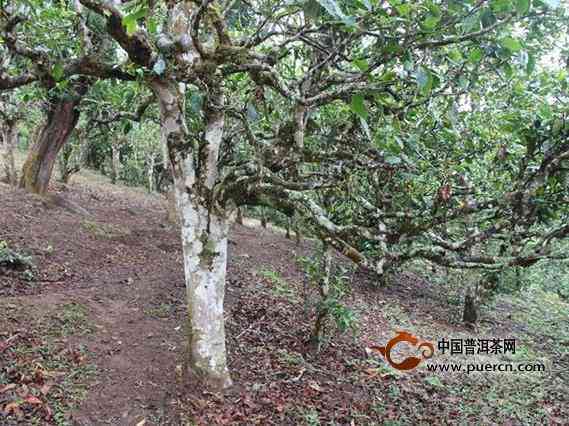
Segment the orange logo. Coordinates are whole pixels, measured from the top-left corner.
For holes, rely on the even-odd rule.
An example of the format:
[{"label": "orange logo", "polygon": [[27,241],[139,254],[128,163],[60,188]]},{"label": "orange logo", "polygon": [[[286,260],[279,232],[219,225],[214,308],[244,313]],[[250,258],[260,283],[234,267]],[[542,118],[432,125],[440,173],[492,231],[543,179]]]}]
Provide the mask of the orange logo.
[{"label": "orange logo", "polygon": [[[393,367],[399,370],[410,370],[415,368],[424,360],[431,358],[434,353],[434,348],[432,344],[426,341],[419,344],[419,339],[410,333],[403,331],[398,331],[398,335],[390,340],[385,347],[381,347],[375,346],[370,348],[372,351],[380,353],[389,363]],[[413,357],[409,357],[399,363],[394,362],[391,357],[391,350],[400,342],[406,342],[419,349],[424,348],[421,353],[423,358]]]}]

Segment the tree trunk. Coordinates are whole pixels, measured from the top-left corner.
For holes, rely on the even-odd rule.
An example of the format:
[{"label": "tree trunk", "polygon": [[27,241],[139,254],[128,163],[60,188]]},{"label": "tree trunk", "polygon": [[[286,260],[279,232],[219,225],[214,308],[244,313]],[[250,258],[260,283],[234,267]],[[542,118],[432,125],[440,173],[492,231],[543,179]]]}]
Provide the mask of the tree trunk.
[{"label": "tree trunk", "polygon": [[72,175],[79,171],[79,165],[73,161],[74,153],[73,147],[68,144],[61,150],[59,158],[58,165],[60,173],[60,181],[65,184],[68,184]]},{"label": "tree trunk", "polygon": [[[186,371],[191,378],[197,379],[208,387],[225,388],[232,384],[227,366],[225,340],[224,311],[223,307],[227,258],[227,245],[229,224],[228,217],[212,198],[212,190],[217,180],[217,160],[224,124],[224,114],[218,110],[205,110],[206,122],[204,149],[188,148],[188,133],[184,116],[184,88],[172,80],[153,79],[151,86],[158,100],[161,116],[161,129],[163,142],[167,144],[174,181],[175,196],[180,219],[184,261],[188,315],[187,320],[187,340],[188,348],[185,359]],[[196,172],[198,161],[200,173]],[[217,95],[217,102],[223,102]]]},{"label": "tree trunk", "polygon": [[115,142],[111,146],[112,151],[111,166],[111,183],[116,184],[119,178],[121,165],[120,160],[120,143]]},{"label": "tree trunk", "polygon": [[324,329],[328,314],[328,310],[326,306],[326,303],[330,293],[330,280],[332,261],[332,253],[330,247],[324,242],[324,246],[323,263],[324,261],[323,274],[319,287],[320,297],[320,303],[318,309],[316,322],[310,340],[311,351],[314,353],[320,352],[324,337]]},{"label": "tree trunk", "polygon": [[463,320],[465,323],[472,324],[476,323],[478,316],[478,312],[476,298],[476,292],[470,285],[467,289],[465,296],[463,316]]},{"label": "tree trunk", "polygon": [[17,129],[17,124],[14,122],[9,122],[4,126],[2,138],[3,151],[2,155],[4,164],[4,173],[7,183],[13,186],[17,186],[17,176],[14,151],[18,144],[18,139],[19,137]]},{"label": "tree trunk", "polygon": [[147,186],[148,192],[152,192],[154,189],[154,174],[155,162],[155,158],[154,154],[148,154],[147,157]]},{"label": "tree trunk", "polygon": [[240,225],[244,225],[243,215],[242,208],[243,207],[239,207],[237,210],[236,222]]},{"label": "tree trunk", "polygon": [[264,207],[261,207],[261,224],[264,229],[268,228],[267,227],[267,218],[266,211]]},{"label": "tree trunk", "polygon": [[176,202],[176,196],[175,192],[173,188],[172,188],[167,191],[166,197],[167,199],[167,215],[166,219],[169,224],[175,225],[179,223],[178,208]]},{"label": "tree trunk", "polygon": [[61,149],[68,140],[71,133],[77,124],[80,112],[77,108],[80,102],[80,96],[72,99],[58,99],[50,103],[47,119],[40,132],[39,136],[30,149],[23,168],[20,186],[30,192],[41,194],[46,194],[57,156]]},{"label": "tree trunk", "polygon": [[299,214],[295,213],[293,220],[295,236],[296,245],[299,246],[300,246],[302,238],[300,230],[299,219],[298,215]]}]

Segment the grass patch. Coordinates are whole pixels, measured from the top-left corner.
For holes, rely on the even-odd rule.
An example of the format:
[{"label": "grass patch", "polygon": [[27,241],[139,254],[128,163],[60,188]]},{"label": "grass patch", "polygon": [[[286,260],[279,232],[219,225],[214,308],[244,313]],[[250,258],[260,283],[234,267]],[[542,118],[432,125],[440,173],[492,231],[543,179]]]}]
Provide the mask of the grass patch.
[{"label": "grass patch", "polygon": [[131,233],[129,229],[115,225],[102,223],[97,222],[89,220],[83,220],[80,225],[86,230],[95,236],[99,238],[103,238],[110,239],[122,237],[128,235]]},{"label": "grass patch", "polygon": [[295,288],[290,285],[280,274],[279,272],[265,269],[260,271],[259,274],[266,279],[272,284],[272,291],[274,295],[278,297],[282,297],[292,302],[298,301],[299,297]]},{"label": "grass patch", "polygon": [[171,304],[165,303],[160,303],[159,305],[149,308],[144,309],[144,313],[149,316],[160,318],[167,318],[171,316],[173,310],[173,306]]},{"label": "grass patch", "polygon": [[58,310],[51,316],[50,328],[48,332],[51,336],[59,336],[84,335],[93,331],[89,321],[87,308],[83,305],[73,302],[61,305],[60,305]]},{"label": "grass patch", "polygon": [[70,412],[86,397],[87,383],[96,375],[96,368],[90,361],[91,355],[83,345],[71,345],[64,340],[53,338],[85,333],[89,328],[86,308],[80,304],[72,303],[55,306],[45,313],[33,306],[0,303],[0,424],[5,425],[17,424],[36,425],[44,424],[71,425]]}]

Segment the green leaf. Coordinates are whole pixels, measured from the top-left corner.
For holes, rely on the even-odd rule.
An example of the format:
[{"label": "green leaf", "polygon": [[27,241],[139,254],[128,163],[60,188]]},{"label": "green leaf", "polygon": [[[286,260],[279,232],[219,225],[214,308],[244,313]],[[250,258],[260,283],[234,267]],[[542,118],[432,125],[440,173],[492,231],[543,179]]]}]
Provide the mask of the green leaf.
[{"label": "green leaf", "polygon": [[350,106],[352,111],[365,120],[368,116],[368,112],[365,105],[364,100],[364,96],[360,94],[352,95],[351,104]]},{"label": "green leaf", "polygon": [[147,24],[148,30],[150,34],[156,34],[158,29],[158,25],[156,20],[154,17],[150,17],[148,20]]},{"label": "green leaf", "polygon": [[390,81],[395,80],[397,76],[396,72],[392,71],[388,71],[380,77],[380,80],[383,81]]},{"label": "green leaf", "polygon": [[530,0],[516,0],[515,7],[516,7],[516,11],[518,15],[524,15],[528,13],[530,9]]},{"label": "green leaf", "polygon": [[353,64],[363,72],[367,72],[369,69],[369,65],[366,59],[357,59],[353,61]]},{"label": "green leaf", "polygon": [[428,93],[431,91],[433,83],[433,77],[430,71],[424,67],[420,67],[415,74],[416,80],[421,92],[424,94]]},{"label": "green leaf", "polygon": [[508,78],[511,78],[513,75],[514,71],[510,64],[508,63],[506,63],[502,65],[502,68],[505,74]]},{"label": "green leaf", "polygon": [[406,17],[410,15],[411,10],[411,6],[408,4],[402,4],[395,7],[399,14],[402,16]]},{"label": "green leaf", "polygon": [[479,48],[475,48],[469,53],[468,60],[472,63],[476,63],[480,62],[483,56],[483,51]]},{"label": "green leaf", "polygon": [[437,26],[440,21],[441,18],[439,16],[429,15],[424,21],[423,19],[422,25],[425,29],[432,30]]},{"label": "green leaf", "polygon": [[124,16],[122,20],[122,24],[125,28],[128,36],[134,34],[137,30],[137,21],[143,18],[148,15],[149,11],[148,7],[143,7],[134,12]]},{"label": "green leaf", "polygon": [[454,50],[450,51],[448,55],[451,60],[455,62],[458,62],[462,61],[463,57],[461,53],[458,49],[452,49]]},{"label": "green leaf", "polygon": [[499,41],[501,46],[507,49],[511,52],[517,52],[521,50],[522,48],[520,41],[514,38],[510,37],[506,37]]},{"label": "green leaf", "polygon": [[127,33],[127,35],[131,36],[132,35],[136,32],[137,28],[137,24],[136,19],[133,18],[132,15],[125,15],[122,20],[122,24],[125,28]]},{"label": "green leaf", "polygon": [[317,0],[320,5],[333,17],[336,18],[348,26],[353,26],[355,22],[353,18],[346,15],[335,0]]},{"label": "green leaf", "polygon": [[57,63],[53,66],[52,70],[52,74],[51,72],[53,79],[57,81],[63,80],[62,79],[64,75],[64,69],[62,64],[61,63]]},{"label": "green leaf", "polygon": [[487,8],[481,13],[480,20],[481,23],[483,28],[487,28],[491,26],[496,23],[497,20],[495,15],[494,14],[491,9]]},{"label": "green leaf", "polygon": [[124,125],[123,129],[123,133],[124,135],[128,134],[133,127],[131,122],[129,121],[127,121]]},{"label": "green leaf", "polygon": [[491,4],[492,10],[493,10],[498,13],[509,12],[512,10],[512,0],[493,0]]},{"label": "green leaf", "polygon": [[544,103],[539,107],[538,114],[542,119],[548,120],[552,118],[552,112],[551,108],[548,104]]},{"label": "green leaf", "polygon": [[306,15],[311,18],[315,19],[319,17],[321,13],[321,7],[318,1],[316,0],[308,0],[308,1],[304,3],[303,9]]},{"label": "green leaf", "polygon": [[140,9],[131,14],[135,20],[141,19],[147,16],[149,12],[149,9],[145,7],[144,7]]},{"label": "green leaf", "polygon": [[517,82],[513,87],[514,92],[518,95],[520,95],[524,94],[525,90],[525,86],[520,82]]}]

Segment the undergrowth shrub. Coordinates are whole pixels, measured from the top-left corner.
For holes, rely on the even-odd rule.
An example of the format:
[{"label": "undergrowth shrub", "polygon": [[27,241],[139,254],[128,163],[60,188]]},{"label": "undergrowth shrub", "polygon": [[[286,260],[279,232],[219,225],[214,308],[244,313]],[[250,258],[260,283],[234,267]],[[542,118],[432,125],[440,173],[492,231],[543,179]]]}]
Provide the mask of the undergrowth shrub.
[{"label": "undergrowth shrub", "polygon": [[14,250],[9,247],[6,241],[0,239],[0,267],[4,267],[12,269],[32,269],[34,265],[31,257],[20,253]]}]

